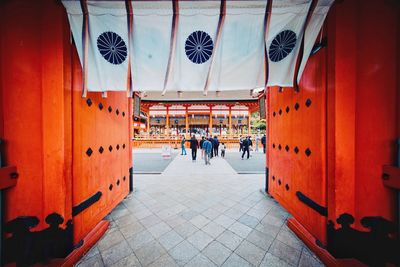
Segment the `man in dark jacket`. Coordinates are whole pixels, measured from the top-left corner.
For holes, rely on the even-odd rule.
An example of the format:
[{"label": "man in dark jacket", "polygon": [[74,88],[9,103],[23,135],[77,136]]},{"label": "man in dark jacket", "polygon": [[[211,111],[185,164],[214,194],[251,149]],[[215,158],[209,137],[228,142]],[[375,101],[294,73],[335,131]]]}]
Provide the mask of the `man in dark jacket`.
[{"label": "man in dark jacket", "polygon": [[247,159],[249,159],[250,155],[249,147],[250,145],[250,140],[248,136],[247,138],[243,140],[242,147],[243,151],[242,156],[242,161],[244,158],[244,156],[247,151]]},{"label": "man in dark jacket", "polygon": [[204,157],[204,153],[203,144],[205,140],[205,138],[203,135],[202,138],[200,141],[201,156],[202,160]]},{"label": "man in dark jacket", "polygon": [[261,139],[261,142],[263,146],[263,151],[265,155],[266,151],[266,136],[265,133]]},{"label": "man in dark jacket", "polygon": [[209,141],[211,142],[212,146],[210,157],[211,158],[215,157],[214,156],[214,151],[215,141],[213,137],[211,136],[210,135]]},{"label": "man in dark jacket", "polygon": [[190,140],[190,146],[192,153],[192,160],[195,161],[196,159],[197,153],[197,149],[199,145],[197,140],[195,136],[193,135],[191,139]]},{"label": "man in dark jacket", "polygon": [[218,136],[214,136],[214,141],[213,148],[215,157],[216,156],[218,156],[219,145],[219,141],[217,137]]}]

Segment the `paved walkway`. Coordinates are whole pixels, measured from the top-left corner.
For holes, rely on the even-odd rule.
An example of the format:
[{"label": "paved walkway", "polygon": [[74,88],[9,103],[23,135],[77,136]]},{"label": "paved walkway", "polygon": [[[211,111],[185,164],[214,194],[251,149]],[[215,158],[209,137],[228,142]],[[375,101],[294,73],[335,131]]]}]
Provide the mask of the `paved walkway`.
[{"label": "paved walkway", "polygon": [[323,266],[316,258],[286,226],[285,221],[289,215],[273,200],[265,197],[259,191],[263,186],[264,174],[238,175],[227,162],[220,158],[213,158],[210,166],[205,166],[203,161],[192,162],[189,156],[178,155],[161,175],[135,175],[136,191],[128,196],[108,217],[111,222],[111,227],[105,235],[81,261],[78,266],[158,266],[162,267],[173,266],[191,266],[195,267],[208,266],[240,267],[255,266]]}]

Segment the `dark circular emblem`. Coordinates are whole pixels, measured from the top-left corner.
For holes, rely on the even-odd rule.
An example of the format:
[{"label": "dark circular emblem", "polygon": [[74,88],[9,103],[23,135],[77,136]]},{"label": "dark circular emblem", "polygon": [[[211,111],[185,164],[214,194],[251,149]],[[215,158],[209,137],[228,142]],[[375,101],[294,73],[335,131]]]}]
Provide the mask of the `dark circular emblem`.
[{"label": "dark circular emblem", "polygon": [[274,62],[278,62],[284,59],[287,55],[291,53],[294,48],[296,44],[297,38],[295,32],[294,32],[290,30],[284,30],[275,36],[269,48],[269,56],[270,60]]},{"label": "dark circular emblem", "polygon": [[185,51],[187,56],[192,62],[197,64],[201,64],[205,62],[211,57],[213,49],[213,42],[211,38],[206,32],[200,31],[196,31],[191,34],[190,34],[186,40],[185,45]]},{"label": "dark circular emblem", "polygon": [[113,32],[108,31],[101,34],[97,39],[97,46],[100,53],[104,59],[113,64],[118,65],[124,62],[127,56],[127,48],[124,40],[117,34]]}]

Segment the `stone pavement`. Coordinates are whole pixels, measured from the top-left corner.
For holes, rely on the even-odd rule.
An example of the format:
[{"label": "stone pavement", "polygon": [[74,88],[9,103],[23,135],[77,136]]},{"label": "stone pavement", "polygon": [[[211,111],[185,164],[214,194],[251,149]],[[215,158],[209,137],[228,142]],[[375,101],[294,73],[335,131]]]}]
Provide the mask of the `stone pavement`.
[{"label": "stone pavement", "polygon": [[105,235],[84,257],[77,265],[81,267],[86,266],[94,267],[99,266],[191,266],[195,267],[208,266],[240,267],[253,266],[324,266],[284,224],[289,214],[273,200],[266,197],[259,191],[264,182],[264,174],[238,175],[226,161],[220,158],[212,158],[210,166],[205,166],[203,161],[192,162],[191,157],[178,155],[161,175],[135,175],[135,192],[131,194],[106,217],[112,222],[110,228]]}]

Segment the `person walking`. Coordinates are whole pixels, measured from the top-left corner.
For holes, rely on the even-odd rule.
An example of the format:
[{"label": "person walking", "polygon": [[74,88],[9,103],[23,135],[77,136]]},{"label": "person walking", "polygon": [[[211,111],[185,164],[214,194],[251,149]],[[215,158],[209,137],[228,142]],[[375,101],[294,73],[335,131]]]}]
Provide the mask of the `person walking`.
[{"label": "person walking", "polygon": [[219,148],[219,141],[217,137],[218,136],[214,136],[214,145],[213,147],[214,151],[214,155],[217,156],[218,156]]},{"label": "person walking", "polygon": [[214,157],[214,153],[215,141],[213,137],[211,135],[209,139],[209,140],[211,143],[212,147],[211,151],[210,158],[213,158]]},{"label": "person walking", "polygon": [[243,145],[242,150],[243,150],[242,157],[241,157],[243,161],[245,153],[247,152],[247,159],[249,159],[250,155],[249,146],[250,148],[250,141],[248,136],[247,138],[243,140],[242,147]]},{"label": "person walking", "polygon": [[192,154],[192,161],[195,161],[197,156],[197,152],[198,146],[199,146],[198,141],[195,136],[194,134],[190,140],[190,146]]},{"label": "person walking", "polygon": [[204,157],[205,161],[205,165],[210,165],[210,163],[211,165],[210,160],[212,149],[212,144],[210,140],[205,139],[205,141],[203,143]]},{"label": "person walking", "polygon": [[239,146],[239,151],[240,153],[243,149],[243,139],[241,135],[240,135],[239,139],[239,143],[240,147]]},{"label": "person walking", "polygon": [[225,157],[225,153],[226,147],[224,143],[221,143],[221,157],[224,158]]},{"label": "person walking", "polygon": [[200,146],[199,146],[201,150],[201,159],[205,158],[204,157],[204,153],[203,144],[205,140],[205,138],[203,135],[200,141]]},{"label": "person walking", "polygon": [[182,136],[181,145],[181,155],[187,155],[185,147],[185,144],[186,140],[184,136]]},{"label": "person walking", "polygon": [[259,150],[260,135],[259,137],[258,133],[255,138],[255,152],[258,152]]},{"label": "person walking", "polygon": [[266,151],[266,136],[265,133],[261,139],[261,142],[263,146],[263,152],[265,155]]}]

